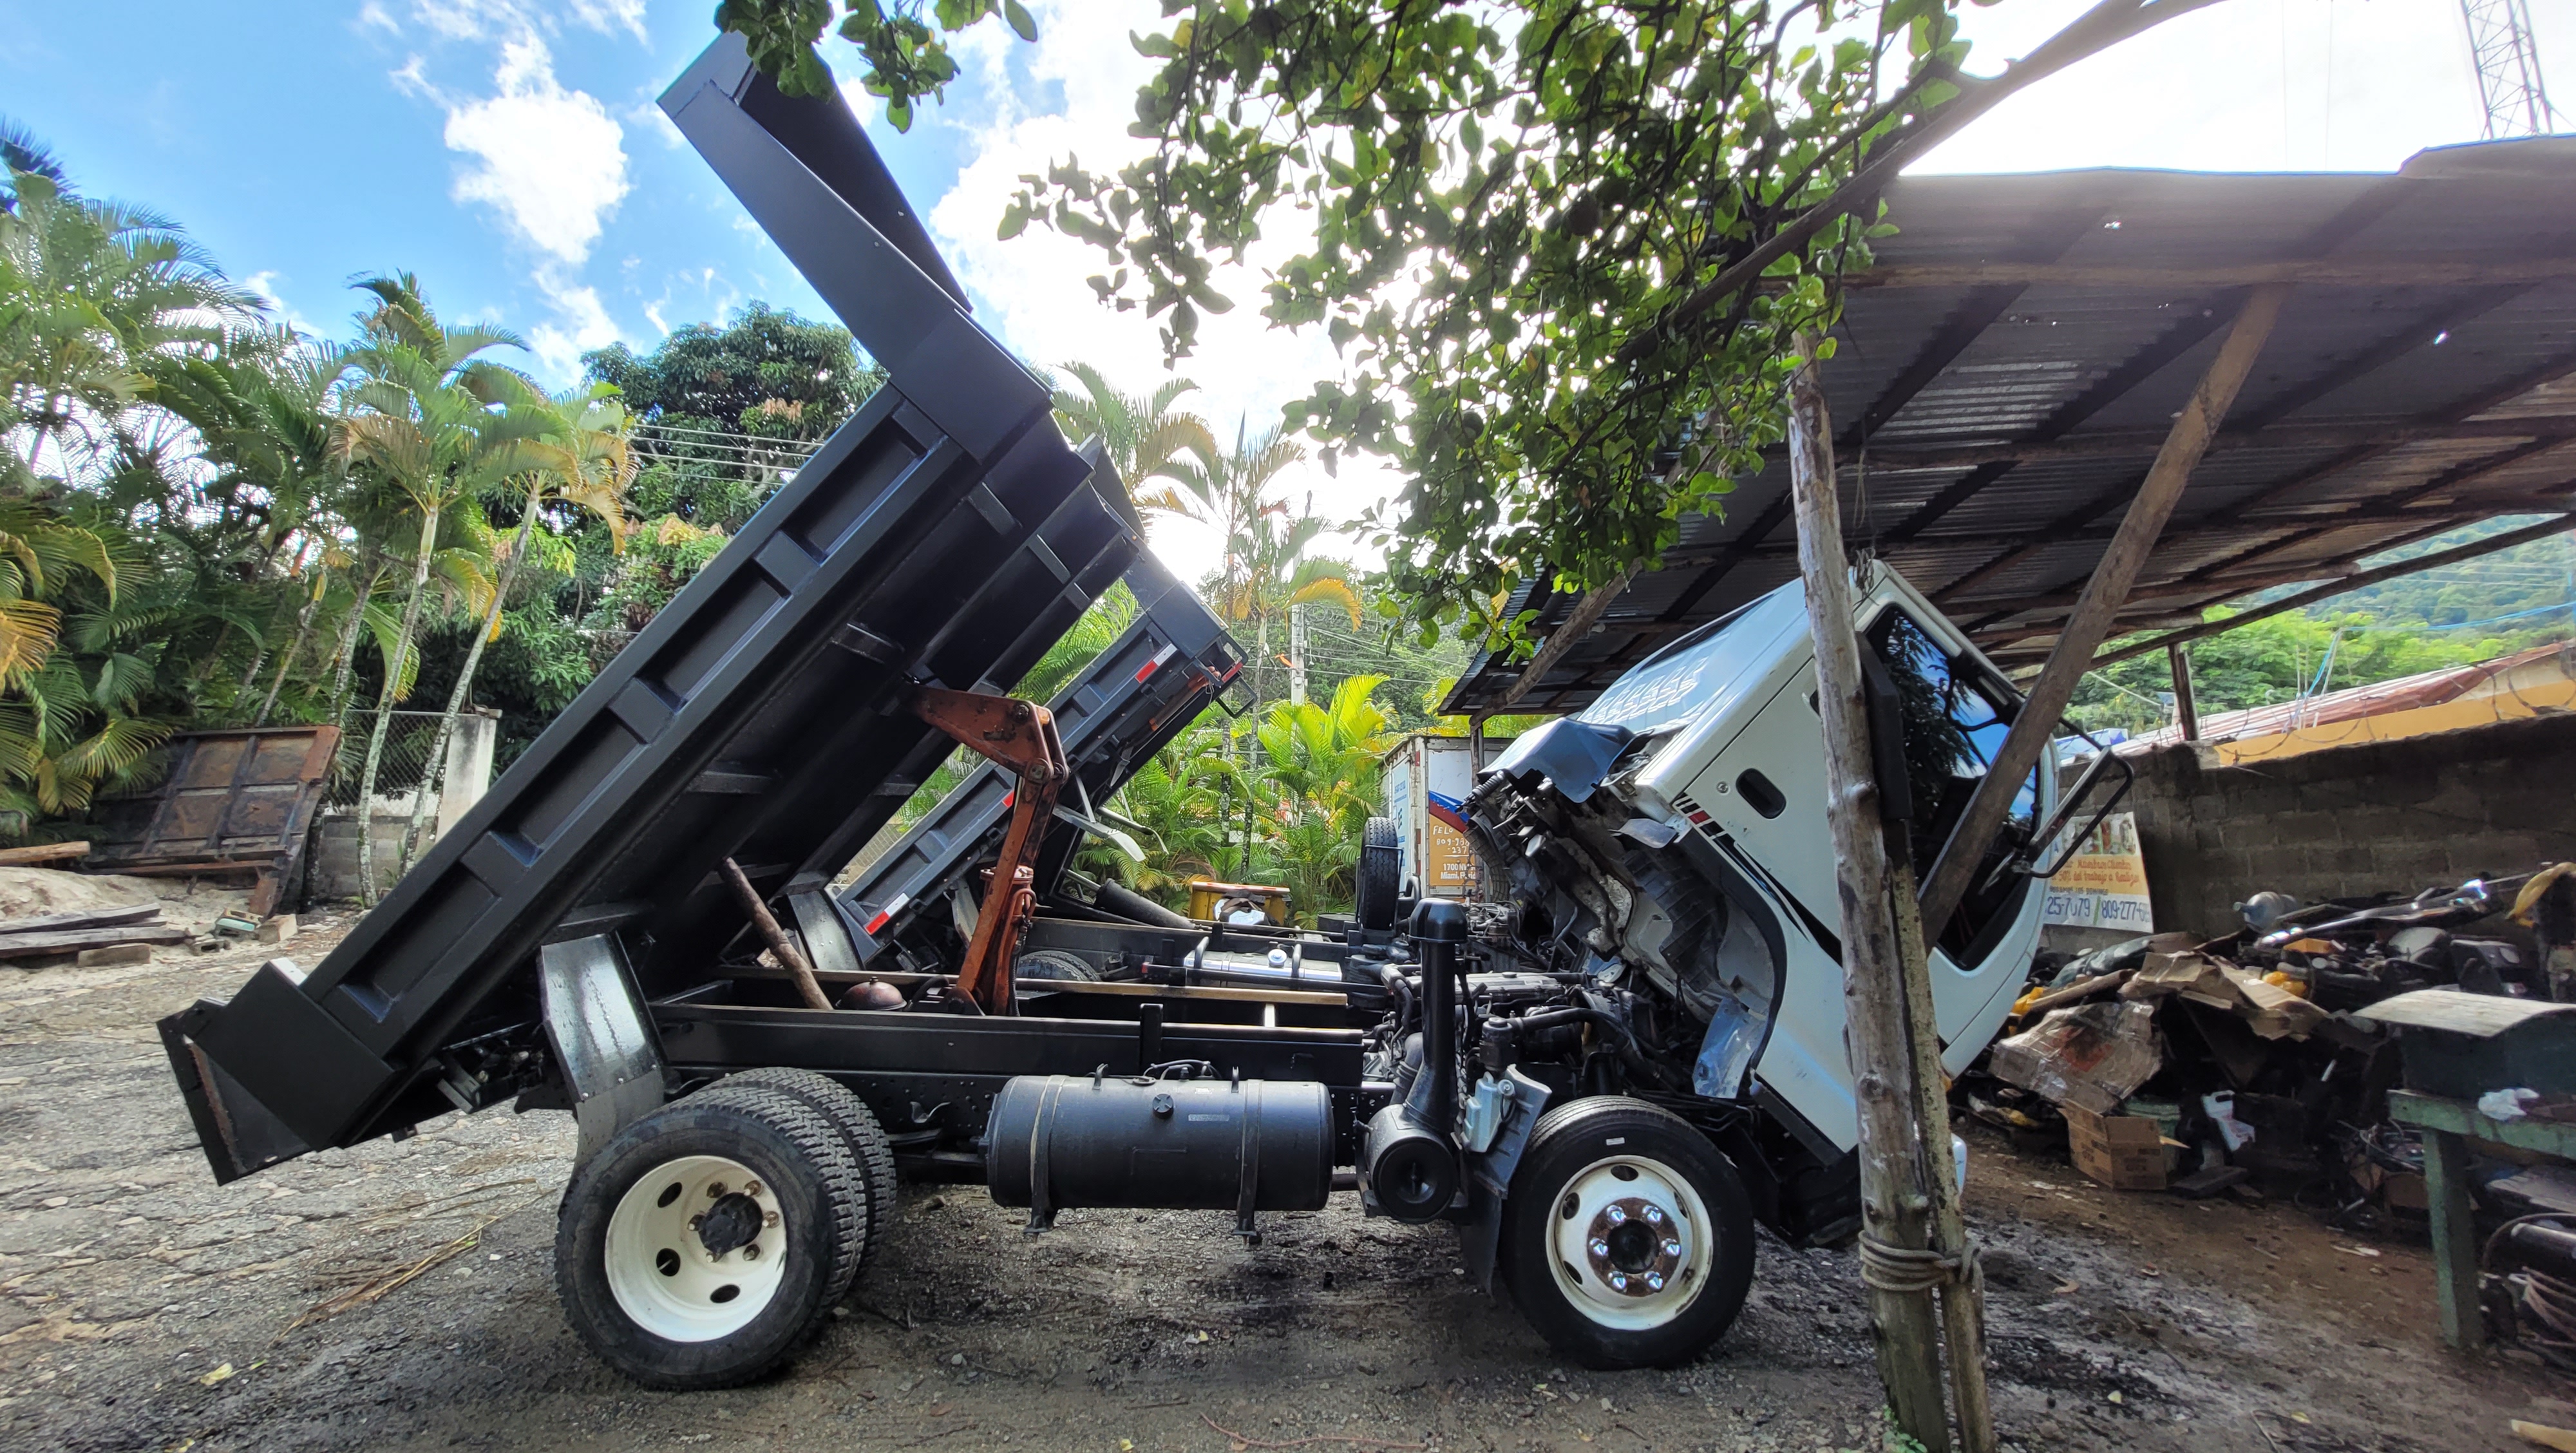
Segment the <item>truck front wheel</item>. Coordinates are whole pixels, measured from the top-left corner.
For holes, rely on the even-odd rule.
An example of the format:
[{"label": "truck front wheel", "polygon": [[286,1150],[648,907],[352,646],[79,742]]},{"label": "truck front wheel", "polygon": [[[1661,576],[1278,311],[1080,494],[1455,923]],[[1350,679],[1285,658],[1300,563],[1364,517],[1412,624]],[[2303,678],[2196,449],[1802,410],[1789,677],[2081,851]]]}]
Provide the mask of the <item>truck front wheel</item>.
[{"label": "truck front wheel", "polygon": [[1755,1228],[1748,1198],[1731,1163],[1698,1130],[1656,1106],[1626,1097],[1596,1097],[1559,1106],[1542,1117],[1512,1178],[1502,1229],[1505,1276],[1523,1315],[1557,1352],[1592,1369],[1678,1366],[1696,1358],[1731,1326],[1750,1288]]},{"label": "truck front wheel", "polygon": [[576,1172],[561,1209],[556,1254],[558,1288],[570,1324],[598,1356],[641,1384],[673,1390],[714,1389],[750,1380],[774,1368],[803,1343],[847,1287],[858,1263],[867,1213],[861,1172],[834,1127],[804,1104],[768,1087],[716,1088],[669,1104],[635,1121]]}]

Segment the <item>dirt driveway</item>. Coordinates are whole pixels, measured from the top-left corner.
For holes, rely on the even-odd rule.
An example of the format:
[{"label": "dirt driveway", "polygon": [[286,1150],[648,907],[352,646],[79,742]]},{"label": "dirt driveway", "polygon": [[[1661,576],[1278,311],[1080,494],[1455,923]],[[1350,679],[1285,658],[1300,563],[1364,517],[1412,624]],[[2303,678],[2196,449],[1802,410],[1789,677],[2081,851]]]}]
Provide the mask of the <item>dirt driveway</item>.
[{"label": "dirt driveway", "polygon": [[[1364,1220],[1347,1197],[1322,1214],[1270,1217],[1263,1246],[1244,1247],[1215,1214],[1073,1212],[1036,1240],[974,1187],[914,1187],[893,1240],[824,1337],[782,1377],[730,1393],[679,1396],[641,1391],[592,1363],[563,1325],[551,1282],[552,1203],[570,1167],[565,1116],[447,1118],[410,1140],[319,1154],[221,1190],[211,1185],[151,1025],[199,995],[233,992],[260,956],[250,950],[115,969],[0,969],[0,1448],[252,1451],[450,1448],[1243,1450],[1777,1449],[1790,1453],[1878,1447],[1878,1394],[1853,1258],[1763,1244],[1751,1306],[1711,1359],[1681,1371],[1603,1375],[1560,1366],[1510,1309],[1465,1287],[1451,1231]],[[2025,1449],[2506,1450],[2508,1416],[2576,1425],[2576,1392],[2524,1360],[2453,1358],[2434,1340],[2428,1256],[2405,1244],[2360,1245],[2289,1209],[2117,1195],[1983,1140],[1973,1154],[1971,1212],[1988,1251],[1997,1401],[2008,1442]],[[309,963],[337,932],[325,924],[288,950]]]}]

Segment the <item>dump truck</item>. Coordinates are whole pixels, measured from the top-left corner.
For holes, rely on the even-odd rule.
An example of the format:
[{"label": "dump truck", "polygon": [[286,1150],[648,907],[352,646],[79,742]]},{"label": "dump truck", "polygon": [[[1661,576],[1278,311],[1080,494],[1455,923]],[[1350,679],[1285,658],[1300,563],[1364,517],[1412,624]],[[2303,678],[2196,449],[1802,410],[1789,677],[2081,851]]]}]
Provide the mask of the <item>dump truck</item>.
[{"label": "dump truck", "polygon": [[[1673,1365],[1700,1355],[1733,1321],[1749,1289],[1756,1222],[1806,1245],[1842,1239],[1857,1224],[1856,1141],[1811,651],[1794,587],[1666,647],[1585,712],[1515,740],[1469,795],[1467,822],[1504,904],[1400,900],[1388,836],[1364,845],[1357,911],[1320,929],[1194,922],[1068,868],[1080,841],[1121,835],[1108,803],[1130,774],[1224,692],[1242,652],[1150,557],[1114,467],[1057,433],[1046,388],[974,322],[962,292],[839,93],[786,97],[725,38],[661,98],[667,114],[887,373],[887,380],[336,947],[310,968],[272,959],[227,1000],[201,1000],[159,1025],[174,1075],[217,1180],[501,1106],[571,1115],[577,1164],[559,1206],[555,1272],[567,1321],[600,1358],[645,1385],[685,1390],[744,1382],[786,1362],[887,1243],[902,1175],[980,1183],[1042,1232],[1068,1209],[1208,1209],[1257,1242],[1263,1218],[1355,1193],[1368,1215],[1453,1226],[1474,1283],[1506,1294],[1562,1355],[1592,1367]],[[1916,832],[1937,840],[2018,698],[1911,586],[1882,569],[1865,578],[1859,617],[1907,748],[1882,791],[1911,788]],[[2059,803],[2044,767],[1933,965],[1946,1062],[1964,1065],[2001,1022],[2039,933],[2030,859]],[[1140,603],[1129,633],[1044,705],[1006,694],[1122,578]],[[855,876],[849,867],[960,745],[988,763]]]}]

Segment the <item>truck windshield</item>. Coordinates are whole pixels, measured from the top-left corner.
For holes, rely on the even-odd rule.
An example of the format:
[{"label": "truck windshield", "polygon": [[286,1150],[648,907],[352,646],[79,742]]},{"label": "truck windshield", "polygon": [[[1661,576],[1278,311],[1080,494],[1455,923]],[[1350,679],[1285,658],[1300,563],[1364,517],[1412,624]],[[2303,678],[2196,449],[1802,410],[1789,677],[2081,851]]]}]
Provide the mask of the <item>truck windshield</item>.
[{"label": "truck windshield", "polygon": [[1761,667],[1773,659],[1776,642],[1784,631],[1805,628],[1804,598],[1798,585],[1786,585],[1629,670],[1578,716],[1581,721],[1622,726],[1642,736],[1675,729],[1692,722],[1713,705],[1751,687]]}]

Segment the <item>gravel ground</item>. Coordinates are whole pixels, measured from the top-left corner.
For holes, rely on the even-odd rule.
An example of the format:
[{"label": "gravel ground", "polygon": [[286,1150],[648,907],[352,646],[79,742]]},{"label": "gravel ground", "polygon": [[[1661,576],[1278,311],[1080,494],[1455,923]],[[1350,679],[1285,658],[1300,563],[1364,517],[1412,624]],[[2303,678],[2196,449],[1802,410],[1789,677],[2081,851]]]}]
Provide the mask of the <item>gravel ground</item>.
[{"label": "gravel ground", "polygon": [[[1320,1214],[1268,1217],[1264,1245],[1245,1247],[1217,1214],[1073,1212],[1038,1239],[974,1187],[913,1187],[890,1245],[816,1344],[783,1374],[753,1388],[686,1396],[640,1391],[588,1359],[562,1321],[552,1286],[553,1202],[569,1171],[570,1122],[560,1115],[447,1117],[410,1140],[318,1154],[226,1188],[212,1186],[151,1026],[197,996],[230,994],[262,956],[247,948],[113,969],[0,969],[0,1447],[139,1450],[850,1448],[1133,1450],[1380,1449],[1844,1450],[1879,1446],[1877,1386],[1854,1258],[1763,1243],[1750,1306],[1710,1359],[1682,1371],[1598,1374],[1561,1366],[1510,1309],[1465,1287],[1451,1231],[1364,1220],[1349,1196]],[[2509,1416],[2576,1426],[2576,1392],[2519,1355],[2456,1358],[2435,1341],[2428,1255],[2405,1243],[2358,1244],[2287,1208],[2120,1195],[1981,1139],[1972,1158],[1971,1217],[1988,1250],[1995,1395],[2007,1442],[2022,1449],[2506,1450]],[[288,950],[309,963],[346,925],[323,922]]]}]

